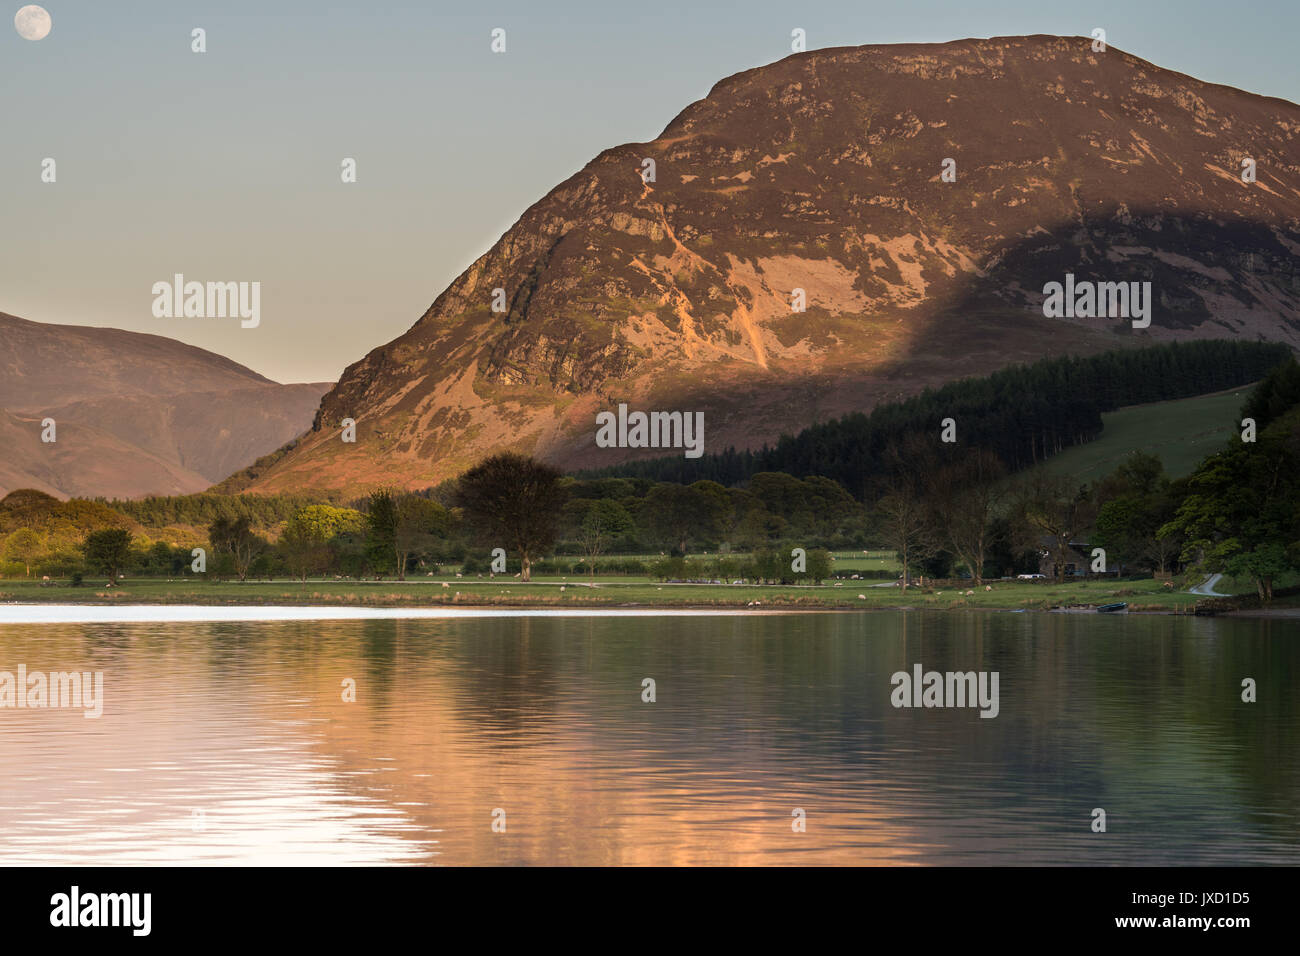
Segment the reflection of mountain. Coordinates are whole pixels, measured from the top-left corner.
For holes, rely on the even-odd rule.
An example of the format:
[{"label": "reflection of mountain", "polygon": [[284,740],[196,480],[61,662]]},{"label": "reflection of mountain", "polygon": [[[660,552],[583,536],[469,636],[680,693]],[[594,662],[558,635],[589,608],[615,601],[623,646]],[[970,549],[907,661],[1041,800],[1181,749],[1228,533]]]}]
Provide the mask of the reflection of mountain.
[{"label": "reflection of mountain", "polygon": [[[1257,623],[1156,618],[1108,621],[1090,615],[874,614],[861,615],[432,622],[375,622],[320,634],[310,664],[329,720],[321,725],[321,747],[355,774],[359,795],[379,787],[440,841],[440,862],[693,863],[1198,863],[1294,862],[1300,772],[1286,754],[1300,736],[1300,708],[1279,700],[1244,725],[1235,692],[1211,698],[1224,673],[1287,673]],[[1000,718],[982,721],[974,711],[896,710],[889,705],[890,674],[917,661],[937,670],[997,669],[1002,674]],[[1089,830],[1090,810],[1101,804],[1122,823],[1099,842]],[[357,705],[335,704],[336,688],[347,675],[359,681]],[[490,832],[490,811],[507,809],[509,840]],[[808,833],[792,834],[789,814],[797,806],[808,811]],[[657,679],[657,702],[639,699],[645,675]],[[1265,744],[1256,739],[1255,720],[1280,729]],[[1233,640],[1195,643],[1206,627]],[[292,661],[291,642],[265,650]]]},{"label": "reflection of mountain", "polygon": [[[259,860],[275,855],[307,862],[569,863],[580,864],[793,863],[1247,864],[1300,862],[1300,768],[1292,758],[1300,737],[1300,703],[1277,690],[1300,665],[1296,622],[960,612],[879,613],[595,619],[525,617],[414,621],[135,625],[0,629],[0,647],[43,668],[105,671],[104,717],[92,722],[71,711],[11,711],[16,732],[0,735],[0,766],[19,768],[0,787],[0,859],[62,858],[70,846],[118,861]],[[1001,675],[1001,715],[985,721],[972,710],[896,710],[889,704],[890,674],[918,661],[935,670],[996,669]],[[1257,705],[1240,702],[1237,674],[1254,676],[1263,692]],[[1111,818],[1104,837],[1089,831],[1091,809],[1101,805]],[[204,809],[209,830],[195,834],[188,825],[193,809]],[[655,703],[641,702],[642,678],[657,681]],[[791,832],[794,808],[807,811],[807,832]],[[490,830],[495,808],[506,810],[506,834]],[[340,696],[346,678],[356,681],[355,703]]]},{"label": "reflection of mountain", "polygon": [[[312,431],[281,457],[231,478],[228,489],[360,491],[379,483],[428,486],[503,448],[529,451],[565,466],[603,466],[631,453],[596,449],[593,414],[623,400],[648,409],[703,411],[711,449],[755,447],[814,422],[1018,361],[1156,339],[1234,336],[1299,344],[1300,195],[1293,182],[1297,105],[1195,80],[1116,50],[1093,54],[1090,39],[1036,36],[812,51],[724,79],[651,141],[609,148],[535,204],[400,337],[354,363],[324,399]],[[1085,281],[1151,282],[1155,303],[1150,329],[1136,334],[1125,319],[1045,319],[1040,306],[1042,286],[1070,272]],[[337,441],[344,417],[358,421],[356,444]],[[1239,177],[1244,157],[1257,163],[1256,183]],[[946,158],[956,161],[956,182],[940,181]],[[656,163],[653,184],[640,177],[646,158]],[[806,295],[807,311],[792,311],[795,289]]]},{"label": "reflection of mountain", "polygon": [[[301,433],[310,423],[327,383],[280,385],[218,355],[165,338],[111,329],[40,324],[0,313],[0,446],[6,450],[0,465],[0,493],[27,486],[58,495],[133,497],[149,494],[182,494],[201,490]],[[55,420],[57,442],[41,442],[42,419]]]}]

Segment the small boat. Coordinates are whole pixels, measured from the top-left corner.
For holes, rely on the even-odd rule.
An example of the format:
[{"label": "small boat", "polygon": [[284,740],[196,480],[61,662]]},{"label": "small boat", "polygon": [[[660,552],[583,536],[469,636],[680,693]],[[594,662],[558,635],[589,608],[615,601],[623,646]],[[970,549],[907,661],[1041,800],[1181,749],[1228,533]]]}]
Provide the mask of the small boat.
[{"label": "small boat", "polygon": [[1116,612],[1124,610],[1128,606],[1126,602],[1119,602],[1117,603],[1106,604],[1097,607],[1097,612],[1102,613]]}]

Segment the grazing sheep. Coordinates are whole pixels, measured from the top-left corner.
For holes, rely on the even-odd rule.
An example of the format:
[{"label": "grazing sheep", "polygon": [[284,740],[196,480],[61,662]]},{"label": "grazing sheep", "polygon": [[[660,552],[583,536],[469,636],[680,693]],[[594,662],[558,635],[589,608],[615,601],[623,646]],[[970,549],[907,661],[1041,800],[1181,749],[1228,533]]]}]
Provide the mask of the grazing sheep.
[{"label": "grazing sheep", "polygon": [[966,593],[967,596],[973,596],[974,592],[973,590],[968,590]]},{"label": "grazing sheep", "polygon": [[441,585],[442,588],[449,588],[450,584],[447,582],[442,582]]},{"label": "grazing sheep", "polygon": [[993,590],[992,589],[991,585],[986,585],[985,587],[985,591],[987,592],[991,592]]},{"label": "grazing sheep", "polygon": [[865,600],[867,599],[865,594],[860,593],[858,596],[859,599]]}]

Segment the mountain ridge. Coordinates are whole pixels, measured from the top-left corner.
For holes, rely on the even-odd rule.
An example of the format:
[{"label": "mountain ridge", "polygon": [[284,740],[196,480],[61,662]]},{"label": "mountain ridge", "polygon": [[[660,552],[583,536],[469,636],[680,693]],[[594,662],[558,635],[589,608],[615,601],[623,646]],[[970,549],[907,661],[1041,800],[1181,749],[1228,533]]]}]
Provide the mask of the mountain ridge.
[{"label": "mountain ridge", "polygon": [[[448,478],[492,450],[517,446],[566,467],[596,467],[611,460],[591,442],[594,413],[618,402],[708,411],[713,441],[753,448],[820,415],[841,414],[953,378],[1048,354],[1087,353],[1143,341],[1230,336],[1300,342],[1295,258],[1300,249],[1300,193],[1292,185],[1300,106],[1168,71],[1113,47],[1093,54],[1090,39],[1037,36],[809,51],[727,77],[671,120],[653,141],[612,146],[538,200],[400,336],[353,363],[322,401],[310,431],[258,474],[233,475],[226,487],[270,491],[304,488],[354,493],[387,482],[416,487]],[[1085,322],[1042,318],[1040,286],[1069,272],[1115,281],[1152,281],[1160,298],[1158,322],[1142,334],[1113,319]],[[1246,185],[1236,173],[1247,154],[1257,161],[1258,180]],[[355,447],[336,440],[343,418],[358,422]],[[956,183],[941,182],[943,159],[956,159]],[[806,292],[807,311],[790,310],[793,290]],[[656,161],[654,183],[639,176],[644,158]],[[507,299],[504,313],[489,306],[496,288]]]}]

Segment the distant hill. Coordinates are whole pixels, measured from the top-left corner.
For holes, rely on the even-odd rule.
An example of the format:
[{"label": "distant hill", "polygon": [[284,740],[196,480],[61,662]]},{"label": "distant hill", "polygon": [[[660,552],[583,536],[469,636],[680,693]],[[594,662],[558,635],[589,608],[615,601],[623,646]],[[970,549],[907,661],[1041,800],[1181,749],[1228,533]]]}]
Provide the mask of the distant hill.
[{"label": "distant hill", "polygon": [[[37,323],[0,312],[0,496],[17,488],[32,488],[59,496],[133,497],[192,493],[202,490],[307,430],[329,383],[280,385],[222,356],[163,337],[111,329]],[[41,442],[42,419],[56,421],[57,442]]]},{"label": "distant hill", "polygon": [[0,313],[0,408],[15,410],[42,410],[84,400],[135,394],[157,396],[271,385],[273,381],[223,356],[161,336],[107,328],[40,323]]},{"label": "distant hill", "polygon": [[[406,333],[354,363],[324,399],[311,431],[281,453],[225,483],[232,490],[360,493],[378,484],[429,487],[502,448],[528,452],[567,468],[597,468],[657,452],[595,446],[595,415],[624,401],[639,409],[704,412],[707,450],[758,447],[813,424],[1018,362],[1170,340],[1229,338],[1300,345],[1300,191],[1296,185],[1300,106],[1169,71],[1113,47],[1095,53],[1089,37],[1029,36],[814,50],[723,79],[650,141],[612,146],[525,211],[499,241],[444,290]],[[1127,318],[1046,318],[1043,286],[1069,275],[1089,283],[1151,283],[1150,327],[1138,330]],[[358,423],[354,445],[337,440],[344,417]],[[1254,162],[1255,182],[1240,178],[1246,158]],[[796,291],[805,295],[806,310],[791,308]],[[940,176],[951,158],[956,179]]]},{"label": "distant hill", "polygon": [[105,432],[74,421],[57,419],[57,442],[41,442],[41,419],[20,417],[0,410],[0,443],[6,451],[0,462],[0,494],[17,489],[34,489],[59,497],[80,496],[132,497],[148,493],[179,494],[200,490],[210,484],[202,475]]}]

